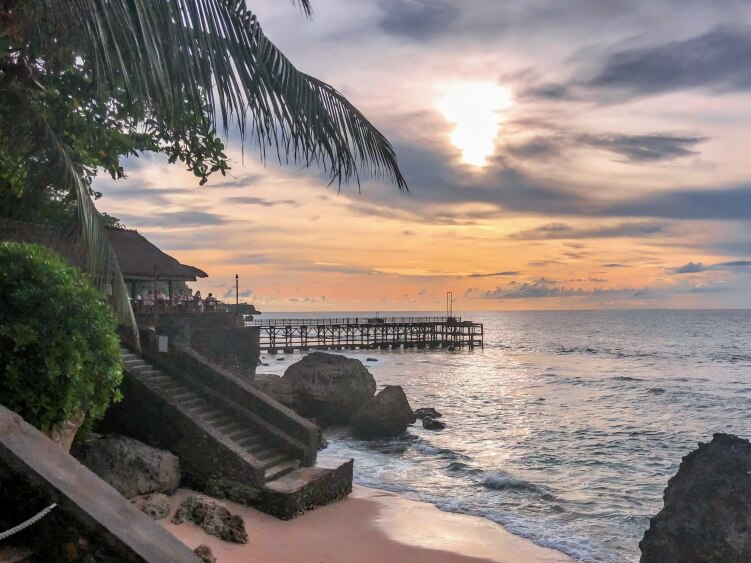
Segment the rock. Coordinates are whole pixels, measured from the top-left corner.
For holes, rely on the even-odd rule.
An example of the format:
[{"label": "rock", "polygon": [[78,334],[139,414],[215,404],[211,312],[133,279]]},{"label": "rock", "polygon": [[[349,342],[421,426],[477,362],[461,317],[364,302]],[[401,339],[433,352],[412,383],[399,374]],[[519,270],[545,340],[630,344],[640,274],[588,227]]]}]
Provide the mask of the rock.
[{"label": "rock", "polygon": [[46,433],[51,440],[59,445],[67,451],[70,451],[72,445],[75,438],[76,434],[82,425],[85,419],[85,412],[79,411],[73,414],[67,421],[61,422],[56,424]]},{"label": "rock", "polygon": [[414,411],[416,418],[422,419],[428,416],[434,419],[442,417],[442,414],[431,407],[426,408],[419,408]]},{"label": "rock", "polygon": [[278,360],[276,361],[285,361],[286,359],[287,358],[280,357],[276,359]]},{"label": "rock", "polygon": [[243,519],[238,515],[234,515],[223,505],[219,501],[203,495],[196,494],[190,496],[181,504],[172,520],[173,523],[178,524],[189,521],[198,525],[208,533],[226,541],[237,543],[248,543],[248,538]]},{"label": "rock", "polygon": [[203,561],[206,563],[216,563],[217,560],[209,546],[205,544],[201,544],[196,548],[194,549],[194,553]]},{"label": "rock", "polygon": [[641,563],[667,562],[717,562],[738,563],[751,561],[751,445],[748,440],[725,434],[715,434],[710,444],[699,444],[698,448],[683,458],[677,474],[670,479],[664,493],[664,508],[650,521],[650,526],[639,545],[642,553]]},{"label": "rock", "polygon": [[365,360],[368,362],[378,362],[378,359],[376,358],[369,357]]},{"label": "rock", "polygon": [[317,449],[319,451],[321,451],[327,448],[329,444],[328,445],[328,441],[324,438],[322,434],[319,437],[319,441]]},{"label": "rock", "polygon": [[87,441],[74,453],[80,462],[127,498],[158,492],[170,494],[179,487],[181,477],[179,459],[172,453],[149,446],[132,438],[116,435],[109,435],[103,438]]},{"label": "rock", "polygon": [[281,377],[273,374],[256,374],[253,384],[259,389],[279,402],[288,407],[295,409],[295,395],[288,381]]},{"label": "rock", "polygon": [[294,404],[290,406],[303,416],[313,418],[325,424],[346,423],[375,394],[376,386],[374,378],[360,361],[340,355],[318,352],[314,352],[288,367],[282,380],[288,383],[294,395]]},{"label": "rock", "polygon": [[170,502],[168,497],[161,493],[155,493],[144,498],[143,504],[141,506],[141,511],[143,512],[153,519],[158,520],[162,519],[168,516],[170,511]]},{"label": "rock", "polygon": [[355,434],[363,438],[390,437],[401,434],[410,424],[414,423],[416,419],[405,394],[400,386],[387,386],[359,409],[351,421]]},{"label": "rock", "polygon": [[422,424],[424,429],[431,430],[442,430],[447,426],[443,422],[436,420],[430,416],[425,416],[422,420]]}]

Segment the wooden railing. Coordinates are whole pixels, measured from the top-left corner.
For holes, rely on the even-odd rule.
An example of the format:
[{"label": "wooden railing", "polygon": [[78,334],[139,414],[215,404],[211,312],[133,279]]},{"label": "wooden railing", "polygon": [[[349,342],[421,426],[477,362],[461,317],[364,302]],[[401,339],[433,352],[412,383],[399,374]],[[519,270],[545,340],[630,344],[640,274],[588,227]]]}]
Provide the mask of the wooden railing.
[{"label": "wooden railing", "polygon": [[353,317],[331,318],[297,318],[281,319],[271,318],[250,320],[246,321],[246,326],[278,327],[291,326],[296,326],[369,325],[401,324],[440,323],[462,323],[461,317],[374,317]]}]

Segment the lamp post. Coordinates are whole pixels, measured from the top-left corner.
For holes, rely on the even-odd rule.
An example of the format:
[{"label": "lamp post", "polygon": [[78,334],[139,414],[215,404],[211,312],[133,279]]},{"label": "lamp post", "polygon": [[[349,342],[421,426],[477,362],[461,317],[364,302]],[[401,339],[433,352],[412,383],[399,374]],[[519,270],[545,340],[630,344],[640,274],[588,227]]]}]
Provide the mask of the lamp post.
[{"label": "lamp post", "polygon": [[236,312],[240,313],[239,312],[239,276],[240,275],[236,274],[235,278],[236,284],[235,283],[236,287],[235,286],[236,292]]}]

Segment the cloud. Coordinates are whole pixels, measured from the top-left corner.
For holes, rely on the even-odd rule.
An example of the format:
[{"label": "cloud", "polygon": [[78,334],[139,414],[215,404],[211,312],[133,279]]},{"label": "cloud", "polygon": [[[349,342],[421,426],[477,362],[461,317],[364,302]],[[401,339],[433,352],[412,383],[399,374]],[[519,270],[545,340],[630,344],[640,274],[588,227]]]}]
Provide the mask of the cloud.
[{"label": "cloud", "polygon": [[618,202],[602,208],[597,214],[615,216],[633,216],[678,219],[708,219],[751,220],[751,186],[744,185],[735,187],[720,187],[713,189],[679,190],[645,196],[629,201]]},{"label": "cloud", "polygon": [[687,136],[677,136],[665,134],[641,135],[607,134],[581,135],[578,139],[580,143],[612,152],[624,157],[628,162],[637,163],[665,161],[700,154],[698,151],[692,150],[696,145],[707,140],[707,137]]},{"label": "cloud", "polygon": [[602,264],[602,267],[609,268],[622,268],[631,267],[629,266],[624,264],[618,263],[608,263],[606,264]]},{"label": "cloud", "polygon": [[680,274],[685,274],[698,273],[708,271],[716,271],[738,269],[742,269],[751,267],[751,261],[745,260],[740,260],[738,261],[731,261],[710,265],[705,265],[699,262],[690,262],[679,267],[672,269],[673,273]]},{"label": "cloud", "polygon": [[231,179],[223,179],[217,182],[211,177],[208,183],[204,189],[234,188],[243,187],[260,184],[264,177],[263,175],[255,173],[247,173]]},{"label": "cloud", "polygon": [[606,238],[631,237],[640,237],[664,232],[668,227],[667,223],[653,222],[637,222],[635,223],[620,223],[615,225],[589,228],[576,228],[564,223],[550,223],[531,229],[521,231],[512,234],[507,237],[514,240],[548,240],[571,239]]},{"label": "cloud", "polygon": [[649,288],[639,288],[607,289],[603,288],[587,289],[556,286],[554,282],[545,278],[541,278],[533,282],[527,282],[520,284],[511,283],[508,287],[503,288],[499,287],[489,290],[482,290],[475,288],[471,288],[465,292],[464,297],[471,299],[532,299],[581,297],[588,298],[616,297],[633,298],[643,298],[648,296]]},{"label": "cloud", "polygon": [[287,199],[288,200],[269,200],[264,198],[251,196],[237,196],[225,198],[224,201],[230,203],[244,205],[253,205],[265,207],[274,207],[284,205],[298,207],[299,205],[296,201]]},{"label": "cloud", "polygon": [[497,277],[514,276],[522,274],[518,271],[502,271],[504,272],[486,273],[474,273],[467,276],[469,278],[482,278]]},{"label": "cloud", "polygon": [[378,24],[382,30],[391,35],[407,37],[416,40],[425,40],[447,31],[459,14],[459,8],[448,2],[440,0],[380,0],[379,5],[384,14]]},{"label": "cloud", "polygon": [[251,265],[272,263],[273,261],[271,257],[267,254],[263,253],[251,253],[233,257],[231,262],[238,264]]},{"label": "cloud", "polygon": [[145,227],[157,227],[161,228],[186,227],[213,226],[223,225],[231,221],[223,216],[215,213],[200,211],[187,210],[174,212],[156,213],[141,215],[119,214],[118,215],[122,222],[132,228]]},{"label": "cloud", "polygon": [[683,89],[704,88],[717,92],[751,89],[751,67],[743,62],[751,59],[751,30],[747,28],[720,28],[684,41],[674,41],[651,47],[625,50],[611,54],[600,71],[586,85],[598,89],[616,90],[628,95],[650,95]]}]

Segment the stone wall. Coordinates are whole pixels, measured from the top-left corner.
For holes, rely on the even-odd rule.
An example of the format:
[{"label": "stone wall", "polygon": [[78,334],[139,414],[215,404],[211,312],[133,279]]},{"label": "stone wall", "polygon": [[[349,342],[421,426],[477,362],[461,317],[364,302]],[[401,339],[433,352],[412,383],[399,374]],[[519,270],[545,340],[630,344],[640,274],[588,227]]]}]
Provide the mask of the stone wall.
[{"label": "stone wall", "polygon": [[114,489],[82,465],[78,461],[16,414],[0,406],[0,527],[3,531],[21,523],[54,502],[57,506],[47,515],[27,529],[2,542],[3,547],[16,546],[30,548],[34,553],[30,561],[97,561],[103,563],[114,563],[180,561],[200,563],[199,559],[184,545],[163,528],[137,509]]},{"label": "stone wall", "polygon": [[137,314],[137,321],[140,329],[154,328],[158,334],[168,336],[171,343],[183,347],[189,347],[194,349],[217,365],[249,381],[253,382],[260,355],[259,332],[258,327],[245,327],[242,315],[231,313],[171,313],[159,315],[155,321],[153,314]]}]

